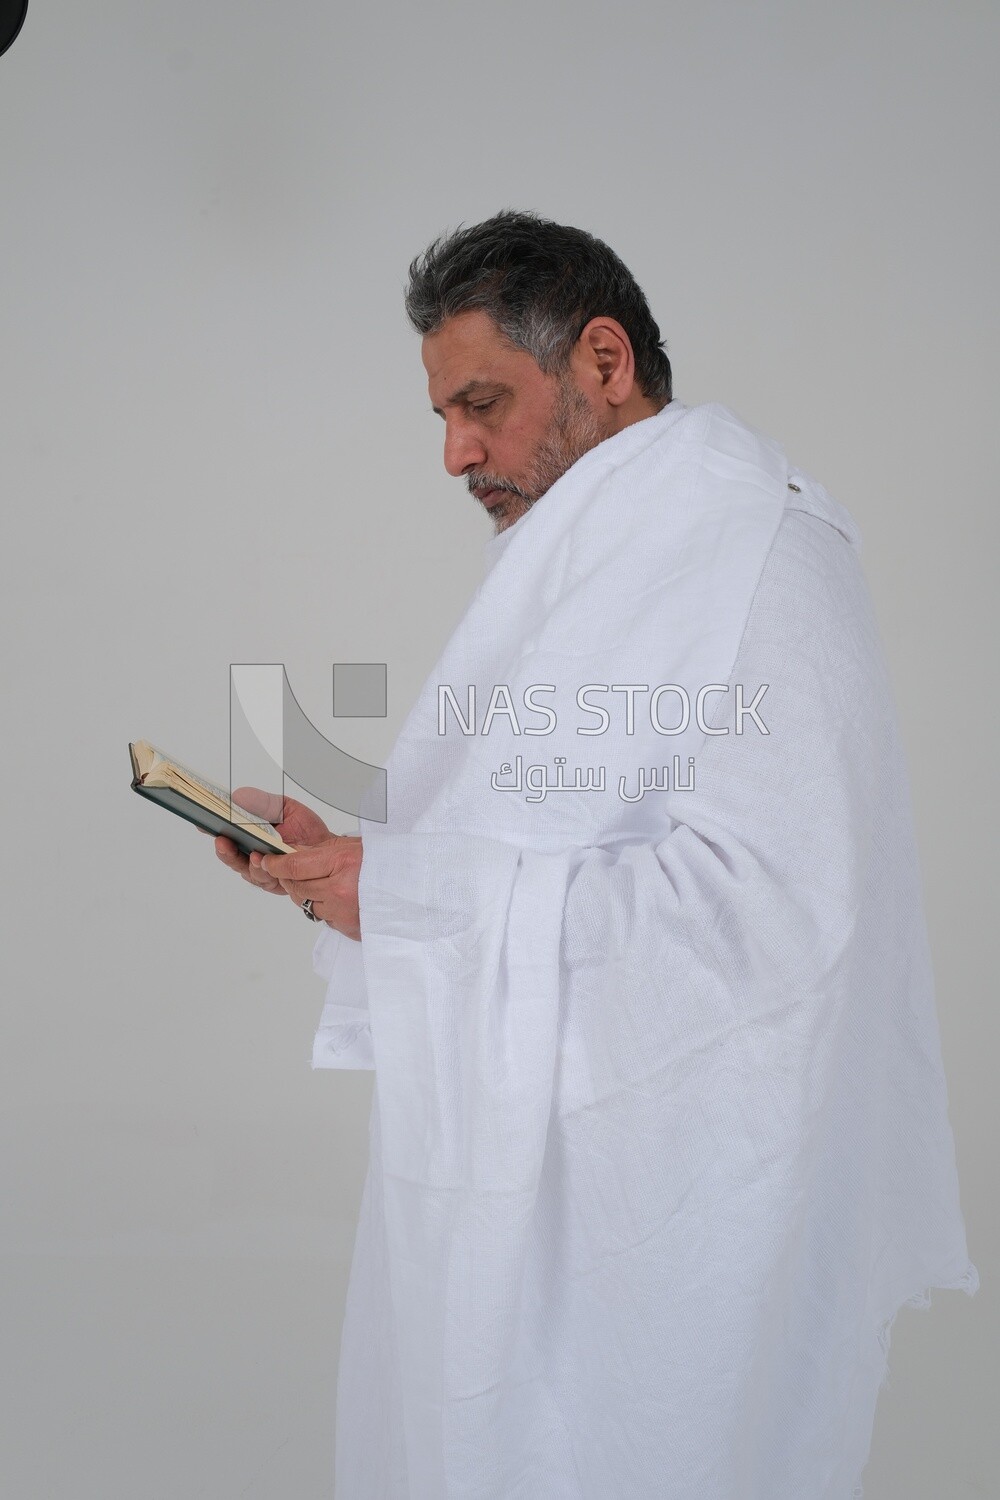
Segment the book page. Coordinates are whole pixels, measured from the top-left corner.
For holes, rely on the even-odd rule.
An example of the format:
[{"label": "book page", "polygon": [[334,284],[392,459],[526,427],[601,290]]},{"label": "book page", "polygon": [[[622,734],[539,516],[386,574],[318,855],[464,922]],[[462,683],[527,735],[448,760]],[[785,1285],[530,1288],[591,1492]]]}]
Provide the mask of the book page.
[{"label": "book page", "polygon": [[273,825],[232,801],[227,791],[191,770],[145,741],[133,742],[132,748],[142,785],[166,787],[185,795],[200,806],[230,822],[246,827],[281,852],[295,852],[280,837]]}]

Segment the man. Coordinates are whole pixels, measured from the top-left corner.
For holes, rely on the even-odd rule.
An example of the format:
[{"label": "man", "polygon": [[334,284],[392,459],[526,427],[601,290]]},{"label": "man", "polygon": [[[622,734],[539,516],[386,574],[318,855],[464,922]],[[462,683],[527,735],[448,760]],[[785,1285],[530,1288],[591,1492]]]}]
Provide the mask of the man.
[{"label": "man", "polygon": [[815,482],[722,406],[686,407],[672,398],[670,367],[643,293],[613,251],[586,233],[526,214],[506,213],[437,241],[410,266],[407,312],[420,334],[432,407],[445,424],[445,465],[492,516],[486,575],[408,718],[387,764],[388,819],[341,838],[288,798],[279,831],[299,852],[245,861],[222,839],[218,855],[255,885],[290,897],[324,923],[314,962],[330,984],[313,1065],[375,1068],[371,1153],[344,1325],[338,1405],[337,1500],[852,1500],[859,1490],[895,1312],[936,1285],[977,1289],[961,1217],[902,752],[851,517]]}]

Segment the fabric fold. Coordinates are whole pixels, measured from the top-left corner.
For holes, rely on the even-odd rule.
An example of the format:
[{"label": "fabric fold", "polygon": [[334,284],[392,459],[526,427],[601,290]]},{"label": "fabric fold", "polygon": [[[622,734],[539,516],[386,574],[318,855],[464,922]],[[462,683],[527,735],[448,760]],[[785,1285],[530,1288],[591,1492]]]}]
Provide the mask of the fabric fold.
[{"label": "fabric fold", "polygon": [[360,943],[324,925],[314,945],[313,962],[314,971],[327,981],[327,997],[313,1043],[312,1068],[373,1069],[374,1063],[371,1041],[369,1008]]}]

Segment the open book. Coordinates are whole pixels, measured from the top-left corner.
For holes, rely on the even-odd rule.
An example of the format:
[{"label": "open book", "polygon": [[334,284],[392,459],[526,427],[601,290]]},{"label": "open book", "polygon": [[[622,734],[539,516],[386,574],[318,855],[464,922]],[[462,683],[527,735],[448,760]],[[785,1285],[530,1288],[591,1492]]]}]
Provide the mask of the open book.
[{"label": "open book", "polygon": [[145,741],[129,742],[129,751],[133,773],[132,786],[135,791],[211,833],[228,837],[244,852],[295,852],[283,842],[273,826],[233,802],[226,791],[192,772]]}]

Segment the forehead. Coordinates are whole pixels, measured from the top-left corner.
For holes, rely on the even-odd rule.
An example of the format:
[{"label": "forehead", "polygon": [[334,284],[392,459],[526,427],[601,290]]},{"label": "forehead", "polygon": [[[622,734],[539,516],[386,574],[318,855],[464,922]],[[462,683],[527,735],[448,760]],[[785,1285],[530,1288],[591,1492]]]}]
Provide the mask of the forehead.
[{"label": "forehead", "polygon": [[446,320],[439,329],[423,337],[421,352],[428,379],[428,388],[435,405],[442,405],[456,392],[473,382],[485,384],[498,381],[509,385],[535,379],[544,382],[544,377],[533,358],[525,351],[516,348],[504,337],[491,318],[480,309],[460,313]]}]

